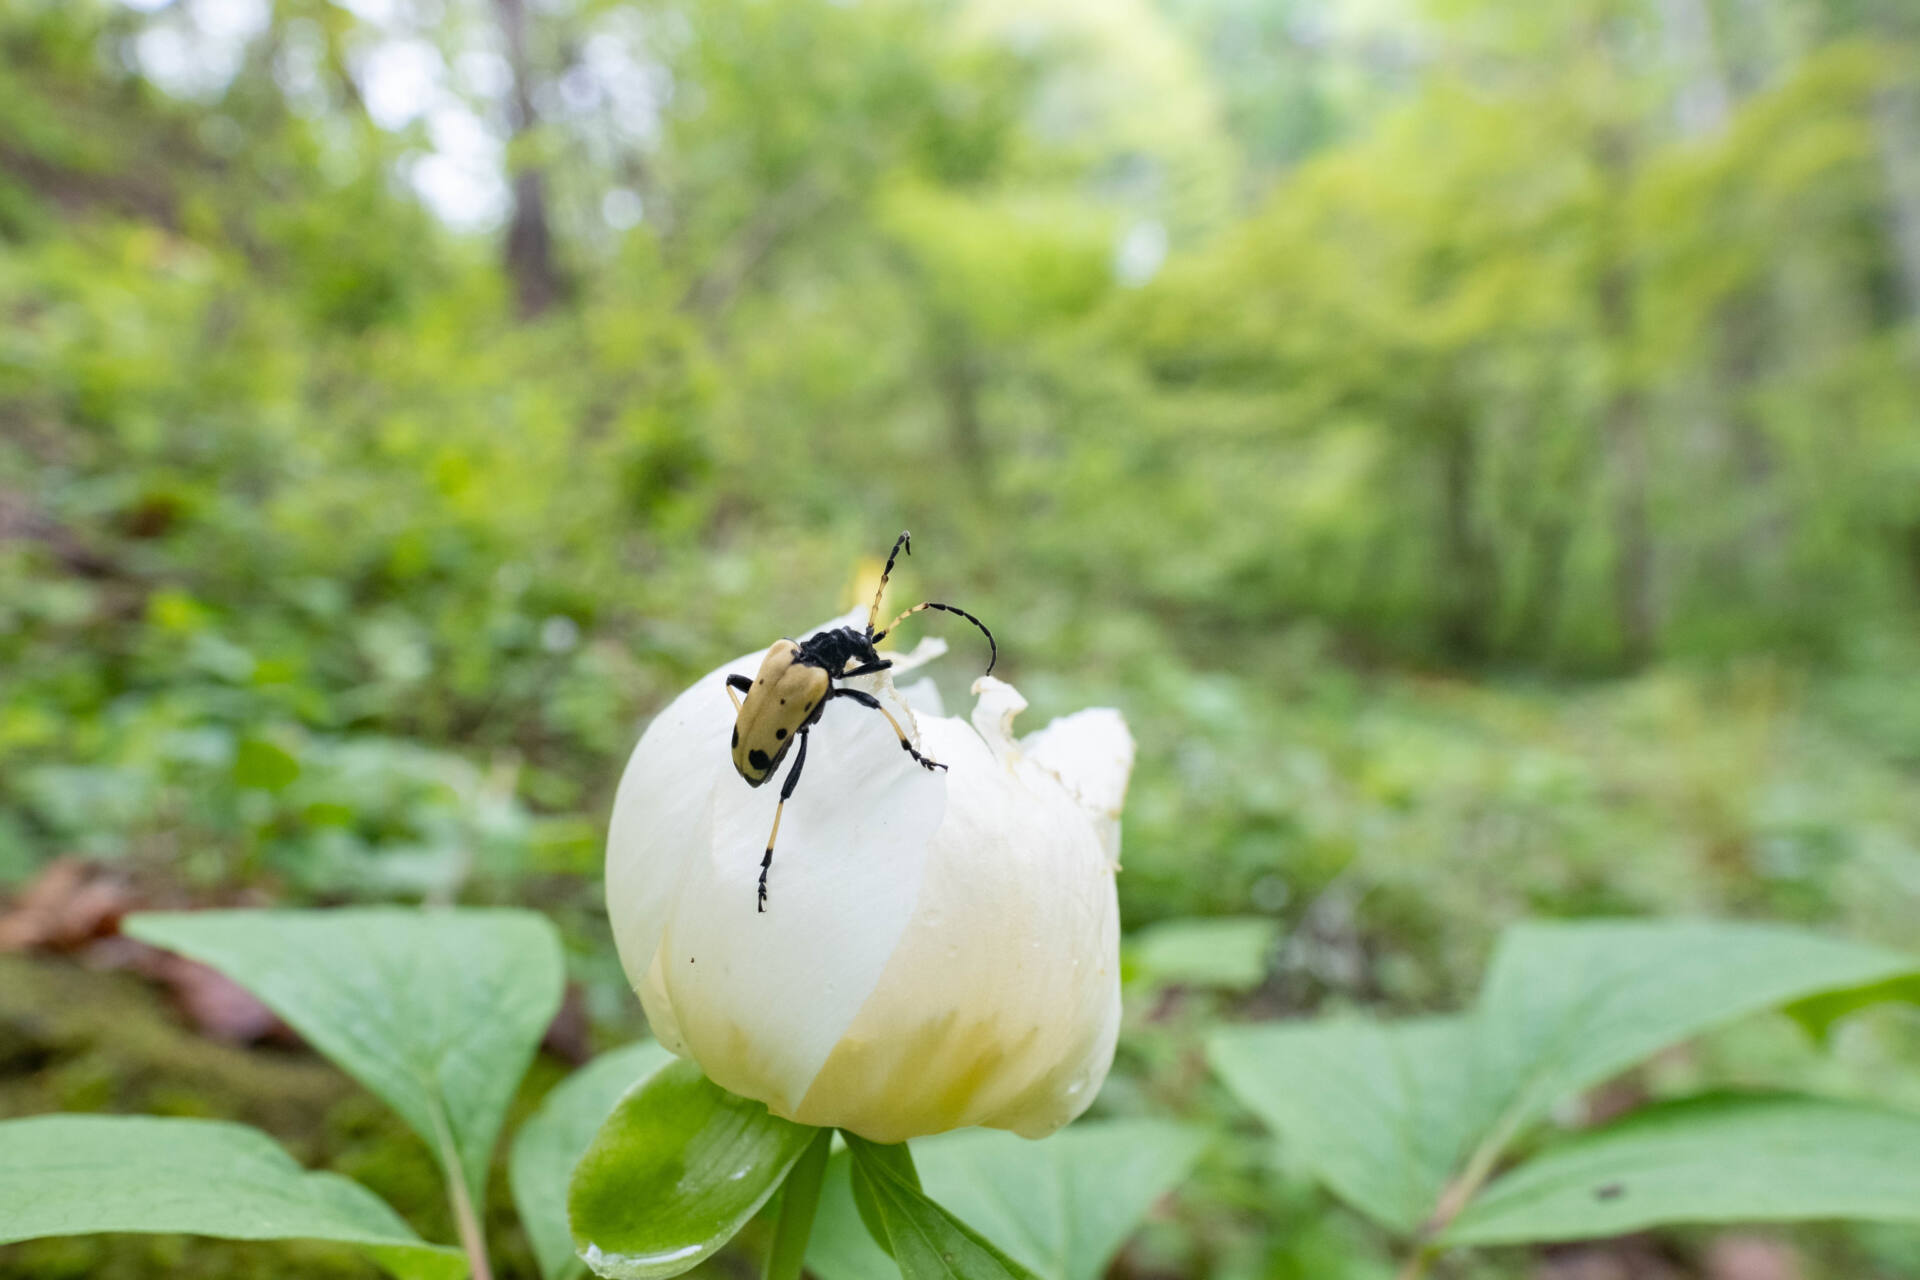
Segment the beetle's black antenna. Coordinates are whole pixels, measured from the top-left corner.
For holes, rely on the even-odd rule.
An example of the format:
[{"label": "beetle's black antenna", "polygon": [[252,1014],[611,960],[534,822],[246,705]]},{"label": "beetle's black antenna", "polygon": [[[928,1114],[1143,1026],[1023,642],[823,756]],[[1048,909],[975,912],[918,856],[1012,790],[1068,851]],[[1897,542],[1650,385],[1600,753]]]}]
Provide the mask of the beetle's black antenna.
[{"label": "beetle's black antenna", "polygon": [[886,636],[901,622],[908,617],[921,611],[931,609],[955,614],[969,621],[984,634],[990,644],[990,660],[985,673],[990,675],[997,660],[997,645],[991,632],[981,621],[966,611],[941,602],[928,601],[916,605],[897,616],[882,630],[874,634],[873,638],[876,642]]},{"label": "beetle's black antenna", "polygon": [[870,607],[866,633],[871,638],[875,637],[874,627],[878,617],[883,596],[897,558],[903,550],[910,556],[910,531],[903,530],[897,539],[888,557],[873,601]]}]

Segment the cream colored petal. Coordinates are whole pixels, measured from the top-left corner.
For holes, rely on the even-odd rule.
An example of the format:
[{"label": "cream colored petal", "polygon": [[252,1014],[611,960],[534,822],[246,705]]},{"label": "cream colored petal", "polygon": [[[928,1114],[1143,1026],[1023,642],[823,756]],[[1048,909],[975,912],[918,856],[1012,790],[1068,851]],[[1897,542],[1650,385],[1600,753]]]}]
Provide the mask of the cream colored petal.
[{"label": "cream colored petal", "polygon": [[944,701],[936,684],[929,678],[924,678],[899,688],[900,695],[915,713],[917,718],[939,718],[944,716]]},{"label": "cream colored petal", "polygon": [[657,946],[644,979],[636,986],[652,1034],[664,1046],[678,1056],[688,1056],[688,1049],[666,989],[662,958],[665,951]]},{"label": "cream colored petal", "polygon": [[[738,780],[730,765],[729,742],[735,715],[725,684],[728,675],[753,675],[764,653],[757,651],[739,657],[701,677],[649,723],[622,774],[611,815],[605,876],[609,914],[618,952],[627,977],[648,1005],[650,1020],[657,1022],[659,1001],[646,1002],[647,977],[668,917],[695,853],[711,845],[707,824],[713,787],[724,778]],[[864,625],[862,609],[824,623],[804,635],[843,625]]]},{"label": "cream colored petal", "polygon": [[654,719],[634,750],[619,783],[609,827],[606,887],[609,915],[620,959],[630,982],[640,990],[692,857],[704,844],[710,797],[722,773],[732,775],[728,744],[734,718],[724,681],[730,673],[750,674],[760,655],[745,655],[699,679]]},{"label": "cream colored petal", "polygon": [[1089,1106],[1110,1065],[1119,1022],[1118,914],[1113,871],[1086,815],[1051,773],[1019,758],[1007,727],[1023,700],[1004,682],[983,679],[974,717],[988,738],[955,718],[925,722],[927,750],[951,764],[947,810],[929,852],[919,905],[880,981],[793,1117],[808,1123],[837,1125],[885,1143],[973,1124],[1007,1128],[1035,1138],[1062,1126]]},{"label": "cream colored petal", "polygon": [[1012,685],[991,676],[982,676],[973,683],[972,690],[976,696],[976,704],[970,715],[970,722],[996,760],[1009,764],[1017,760],[1021,753],[1013,735],[1012,721],[1029,706],[1027,701]]},{"label": "cream colored petal", "polygon": [[[912,650],[904,652],[884,651],[883,656],[893,663],[891,677],[897,682],[899,677],[931,662],[947,653],[949,647],[947,641],[938,637],[925,637],[918,642]],[[852,625],[864,626],[864,615]]]},{"label": "cream colored petal", "polygon": [[[1118,917],[1110,855],[1095,821],[1124,791],[1123,723],[1070,717],[1019,746],[1010,726],[1025,700],[1005,682],[982,679],[972,724],[910,711],[885,674],[853,682],[878,696],[951,774],[926,774],[903,753],[885,719],[848,701],[834,705],[813,732],[804,776],[783,816],[765,915],[755,912],[755,884],[780,782],[748,789],[728,763],[727,736],[734,717],[722,683],[729,672],[752,673],[758,652],[706,676],[650,725],[623,778],[609,842],[608,899],[623,962],[663,1043],[695,1058],[714,1081],[794,1118],[891,1141],[976,1123],[1041,1137],[1089,1105],[1109,1069],[1118,1027]],[[943,648],[935,640],[894,661],[901,671]],[[825,625],[860,625],[859,610]]]},{"label": "cream colored petal", "polygon": [[1027,757],[1056,775],[1095,823],[1113,866],[1119,867],[1120,816],[1135,757],[1135,744],[1120,712],[1109,708],[1091,708],[1057,719],[1020,742]]},{"label": "cream colored petal", "polygon": [[[923,770],[905,753],[883,715],[848,700],[838,700],[811,731],[803,774],[781,818],[765,912],[756,911],[756,883],[778,796],[778,782],[753,790],[729,771],[711,790],[711,840],[691,864],[667,925],[660,956],[661,981],[686,1049],[714,1082],[791,1117],[835,1045],[874,989],[920,896],[927,846],[946,809],[946,775]],[[906,726],[913,716],[881,676],[864,682]]]}]

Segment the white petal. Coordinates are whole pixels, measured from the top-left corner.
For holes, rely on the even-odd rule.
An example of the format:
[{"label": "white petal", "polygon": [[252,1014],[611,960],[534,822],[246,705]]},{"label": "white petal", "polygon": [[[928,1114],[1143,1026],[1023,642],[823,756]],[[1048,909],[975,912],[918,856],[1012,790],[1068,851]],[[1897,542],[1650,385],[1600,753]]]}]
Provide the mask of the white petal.
[{"label": "white petal", "polygon": [[[681,1040],[715,1083],[767,1103],[776,1114],[792,1115],[836,1044],[874,989],[919,898],[927,846],[946,809],[946,775],[924,770],[902,751],[890,726],[875,711],[846,700],[831,705],[810,734],[803,774],[781,818],[765,912],[757,911],[757,879],[779,792],[776,782],[755,790],[728,770],[712,788],[708,847],[693,859],[667,925],[660,956],[661,978]],[[880,677],[876,695],[906,725],[911,713]]]},{"label": "white petal", "polygon": [[[849,701],[833,706],[811,733],[805,771],[781,819],[766,914],[756,913],[755,885],[780,782],[752,790],[730,768],[725,675],[755,669],[757,652],[704,677],[650,725],[622,780],[609,841],[608,902],[623,962],[663,1043],[694,1058],[714,1081],[802,1122],[841,1126],[885,1142],[980,1123],[1041,1137],[1089,1105],[1110,1065],[1119,1022],[1118,917],[1112,856],[1132,744],[1116,712],[1083,713],[1017,744],[1011,722],[1026,701],[1004,681],[982,678],[971,721],[913,714],[885,674],[849,682],[875,695],[950,773],[930,774],[913,765],[882,717]],[[894,660],[898,671],[943,648],[935,641]],[[860,625],[863,610],[825,625]]]},{"label": "white petal", "polygon": [[618,787],[609,828],[606,888],[610,919],[623,968],[636,989],[640,990],[695,850],[705,844],[699,833],[707,822],[710,793],[723,772],[730,772],[729,739],[733,718],[724,680],[729,673],[751,674],[759,655],[745,655],[701,678],[654,719],[632,753]]},{"label": "white petal", "polygon": [[992,743],[955,718],[926,722],[927,750],[951,765],[946,817],[933,839],[919,905],[877,987],[795,1115],[804,1122],[840,1125],[880,1142],[967,1125],[988,1124],[1037,1137],[1058,1128],[1089,1105],[1111,1062],[1119,1022],[1118,915],[1113,872],[1088,818],[1052,774],[1020,759],[1007,729],[1023,699],[1003,681],[983,680],[974,722],[992,731]]},{"label": "white petal", "polygon": [[1022,740],[1020,745],[1030,759],[1054,773],[1093,819],[1113,866],[1119,866],[1120,816],[1135,756],[1135,745],[1121,713],[1111,708],[1090,708],[1053,721],[1043,729]]},{"label": "white petal", "polygon": [[[923,666],[944,655],[948,650],[948,643],[940,637],[923,637],[912,650],[904,653],[888,653],[884,655],[892,662],[892,675],[897,680],[899,676]],[[852,625],[864,625],[863,617]]]},{"label": "white petal", "polygon": [[[620,778],[609,826],[606,890],[610,918],[620,959],[628,978],[648,1006],[650,1023],[671,1022],[671,1016],[656,1016],[657,1001],[647,1002],[647,978],[670,912],[696,852],[711,846],[707,825],[712,790],[724,777],[738,780],[730,765],[729,740],[735,716],[724,682],[730,674],[753,675],[764,652],[744,654],[701,677],[650,722]],[[803,633],[808,636],[832,627],[865,624],[865,610],[855,610]],[[656,1034],[672,1048],[672,1037],[655,1026]]]},{"label": "white petal", "polygon": [[970,717],[971,723],[995,758],[1008,765],[1018,759],[1021,754],[1013,736],[1012,720],[1028,707],[1027,701],[1012,685],[991,676],[982,676],[973,683],[972,690],[978,699]]},{"label": "white petal", "polygon": [[923,678],[898,689],[902,698],[916,714],[916,718],[939,718],[945,715],[944,702],[937,685],[929,678]]}]

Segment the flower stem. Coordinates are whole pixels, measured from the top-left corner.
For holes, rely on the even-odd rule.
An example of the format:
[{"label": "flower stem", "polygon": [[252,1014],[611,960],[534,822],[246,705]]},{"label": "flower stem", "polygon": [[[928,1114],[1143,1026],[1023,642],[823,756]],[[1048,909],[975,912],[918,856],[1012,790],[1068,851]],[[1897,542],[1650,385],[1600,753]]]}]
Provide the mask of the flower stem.
[{"label": "flower stem", "polygon": [[450,1205],[462,1248],[468,1259],[470,1280],[493,1280],[481,1220],[466,1183],[463,1169],[450,1127],[442,1110],[436,1106],[432,1113],[438,1140],[438,1153],[447,1185]]},{"label": "flower stem", "polygon": [[773,1242],[766,1261],[763,1280],[799,1280],[820,1197],[833,1135],[833,1129],[822,1128],[789,1172],[783,1186]]},{"label": "flower stem", "polygon": [[492,1280],[489,1260],[484,1237],[477,1214],[462,1179],[456,1173],[450,1183],[452,1207],[460,1240],[469,1262],[470,1280]]},{"label": "flower stem", "polygon": [[1424,1245],[1417,1245],[1414,1250],[1407,1258],[1405,1264],[1397,1274],[1396,1280],[1424,1280],[1434,1256],[1432,1250]]}]

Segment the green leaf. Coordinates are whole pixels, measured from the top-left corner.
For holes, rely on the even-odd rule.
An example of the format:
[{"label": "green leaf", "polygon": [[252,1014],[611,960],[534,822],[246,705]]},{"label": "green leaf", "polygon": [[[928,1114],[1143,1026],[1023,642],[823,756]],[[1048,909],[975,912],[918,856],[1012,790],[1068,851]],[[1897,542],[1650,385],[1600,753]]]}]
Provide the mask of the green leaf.
[{"label": "green leaf", "polygon": [[[821,1201],[806,1259],[806,1269],[823,1280],[898,1280],[899,1269],[880,1243],[886,1231],[878,1206],[870,1202],[864,1206],[855,1201],[850,1175],[851,1157],[846,1151],[838,1151],[830,1158]],[[864,1182],[863,1193],[872,1189]]]},{"label": "green leaf", "polygon": [[1151,983],[1216,987],[1244,992],[1258,986],[1265,978],[1280,931],[1278,921],[1260,917],[1170,920],[1144,929],[1129,942],[1128,957],[1132,971]]},{"label": "green leaf", "polygon": [[902,1172],[897,1162],[880,1146],[847,1133],[845,1137],[851,1156],[850,1174],[856,1197],[864,1195],[871,1199],[886,1235],[886,1242],[904,1280],[1034,1280],[1033,1274],[923,1193]]},{"label": "green leaf", "polygon": [[[875,1196],[872,1180],[865,1178],[855,1179],[848,1176],[848,1182],[853,1204],[868,1241],[889,1260],[888,1275],[892,1270],[892,1246],[882,1207]],[[907,1143],[893,1144],[869,1144],[868,1158],[884,1164],[917,1191],[922,1189],[918,1171]],[[850,1169],[851,1155],[846,1158]]]},{"label": "green leaf", "polygon": [[259,738],[246,738],[238,743],[232,768],[233,780],[237,787],[280,791],[300,777],[301,768],[296,758],[275,743]]},{"label": "green leaf", "polygon": [[[915,1158],[923,1191],[1043,1280],[1096,1280],[1150,1208],[1189,1172],[1206,1139],[1194,1130],[1158,1121],[1083,1122],[1038,1143],[993,1130],[968,1130],[917,1143]],[[892,1273],[889,1262],[865,1235],[846,1195],[830,1194],[816,1229],[816,1248],[809,1257],[811,1269],[827,1280],[853,1280]]]},{"label": "green leaf", "polygon": [[774,1235],[763,1273],[764,1280],[801,1280],[809,1242],[815,1222],[826,1169],[833,1144],[833,1130],[820,1129],[789,1173],[782,1187]]},{"label": "green leaf", "polygon": [[1442,1238],[1448,1244],[1520,1243],[1610,1236],[1664,1224],[1843,1219],[1920,1223],[1920,1115],[1852,1102],[1793,1096],[1716,1096],[1649,1108],[1620,1123],[1547,1150],[1493,1183],[1457,1218]]},{"label": "green leaf", "polygon": [[673,1055],[657,1042],[643,1041],[601,1055],[557,1085],[513,1138],[509,1170],[513,1197],[543,1276],[551,1280],[582,1274],[585,1269],[575,1252],[567,1218],[567,1189],[574,1167],[622,1095],[673,1059]]},{"label": "green leaf", "polygon": [[1341,1197],[1386,1226],[1411,1234],[1434,1213],[1450,1181],[1469,1168],[1476,1178],[1516,1136],[1558,1102],[1682,1040],[1756,1012],[1827,991],[1852,990],[1920,970],[1920,959],[1781,927],[1695,922],[1604,921],[1519,926],[1504,936],[1475,1010],[1464,1017],[1383,1024],[1354,1019],[1284,1027],[1237,1028],[1214,1035],[1209,1056],[1226,1084],[1288,1142],[1292,1151]]},{"label": "green leaf", "polygon": [[1903,975],[1861,987],[1824,992],[1790,1004],[1784,1011],[1818,1041],[1826,1041],[1835,1025],[1854,1013],[1877,1004],[1892,1002],[1920,1004],[1920,973]]},{"label": "green leaf", "polygon": [[486,1172],[508,1104],[561,999],[564,967],[553,926],[535,913],[505,910],[423,911],[367,909],[346,911],[232,911],[130,916],[122,927],[133,936],[208,964],[249,989],[320,1051],[389,1104],[420,1134],[473,1204],[483,1204]]},{"label": "green leaf", "polygon": [[1231,1030],[1214,1035],[1208,1052],[1215,1071],[1234,1094],[1280,1135],[1335,1193],[1380,1223],[1409,1234],[1426,1219],[1450,1173],[1465,1158],[1472,1135],[1490,1125],[1494,1117],[1471,1100],[1469,1070],[1473,1026],[1466,1016],[1385,1023],[1354,1019]]},{"label": "green leaf", "polygon": [[206,1120],[83,1115],[51,1115],[0,1123],[0,1245],[44,1237],[110,1232],[181,1233],[245,1240],[293,1239],[335,1241],[361,1246],[395,1274],[411,1280],[456,1280],[466,1274],[465,1259],[455,1250],[423,1242],[391,1208],[364,1187],[336,1174],[306,1172],[263,1132],[244,1126]]},{"label": "green leaf", "polygon": [[1476,1045],[1481,1061],[1481,1085],[1524,1121],[1539,1117],[1558,1101],[1618,1073],[1672,1044],[1766,1009],[1820,993],[1861,987],[1920,971],[1920,958],[1779,926],[1704,922],[1603,921],[1575,924],[1519,925],[1504,936],[1480,996]]},{"label": "green leaf", "polygon": [[763,1105],[737,1097],[706,1080],[692,1063],[683,1061],[666,1066],[621,1099],[576,1165],[567,1203],[572,1236],[579,1254],[596,1273],[621,1280],[647,1280],[684,1273],[718,1250],[765,1204],[819,1130],[773,1117]]}]

